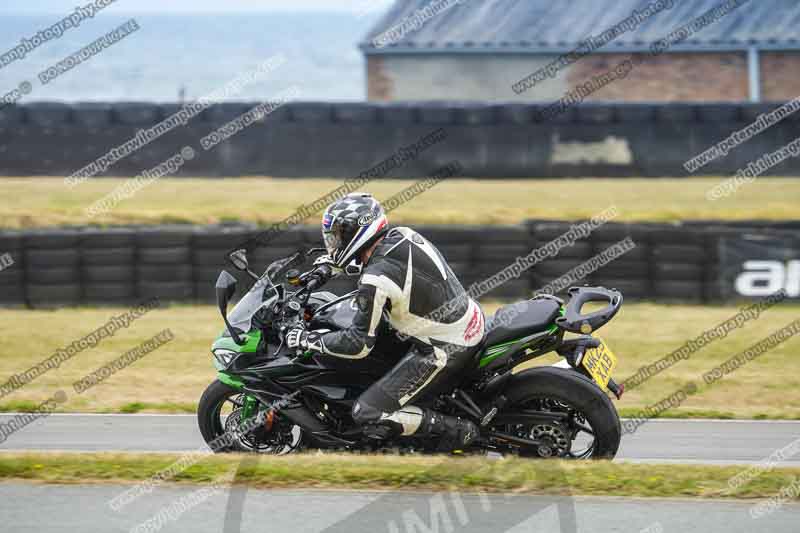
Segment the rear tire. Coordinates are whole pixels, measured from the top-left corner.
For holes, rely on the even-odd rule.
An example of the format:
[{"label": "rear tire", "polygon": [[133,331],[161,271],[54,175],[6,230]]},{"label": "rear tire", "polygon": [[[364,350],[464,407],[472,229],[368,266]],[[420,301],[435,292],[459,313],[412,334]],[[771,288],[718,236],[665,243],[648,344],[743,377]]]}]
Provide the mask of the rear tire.
[{"label": "rear tire", "polygon": [[514,375],[504,394],[508,400],[504,410],[510,410],[531,400],[544,397],[559,401],[573,407],[584,415],[594,434],[594,449],[590,459],[612,459],[617,453],[621,438],[621,426],[618,414],[610,399],[592,380],[573,370],[550,367],[539,367],[525,370]]}]

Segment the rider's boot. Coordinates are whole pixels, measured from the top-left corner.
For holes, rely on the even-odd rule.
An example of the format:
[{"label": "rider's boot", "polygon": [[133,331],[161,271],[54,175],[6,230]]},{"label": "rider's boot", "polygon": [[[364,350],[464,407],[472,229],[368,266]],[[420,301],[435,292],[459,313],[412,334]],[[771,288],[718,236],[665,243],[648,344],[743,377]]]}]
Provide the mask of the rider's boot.
[{"label": "rider's boot", "polygon": [[439,437],[437,450],[443,452],[456,452],[465,449],[479,437],[479,427],[471,421],[456,417],[445,415],[429,409],[424,409],[422,413],[422,420],[414,436],[428,436]]}]

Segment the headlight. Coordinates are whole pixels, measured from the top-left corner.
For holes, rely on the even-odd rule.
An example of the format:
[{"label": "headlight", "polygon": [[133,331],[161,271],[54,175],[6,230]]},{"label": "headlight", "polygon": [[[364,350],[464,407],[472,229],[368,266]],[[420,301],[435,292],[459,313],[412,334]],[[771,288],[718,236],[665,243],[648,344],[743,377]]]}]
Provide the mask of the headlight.
[{"label": "headlight", "polygon": [[229,366],[231,362],[237,354],[237,352],[227,349],[218,348],[220,349],[213,350],[212,352],[215,358],[215,362],[222,366],[218,369],[223,369]]}]

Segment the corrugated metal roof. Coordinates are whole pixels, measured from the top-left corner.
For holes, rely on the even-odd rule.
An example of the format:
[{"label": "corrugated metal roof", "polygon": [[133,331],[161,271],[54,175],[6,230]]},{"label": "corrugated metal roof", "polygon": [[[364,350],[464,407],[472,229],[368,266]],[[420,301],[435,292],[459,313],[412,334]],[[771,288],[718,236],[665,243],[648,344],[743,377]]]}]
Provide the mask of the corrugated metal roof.
[{"label": "corrugated metal roof", "polygon": [[[569,0],[569,4],[552,0],[466,0],[434,15],[415,30],[408,31],[396,42],[377,48],[373,43],[373,39],[401,23],[418,10],[437,2],[441,5],[455,3],[445,0],[397,0],[359,46],[368,54],[443,52],[461,53],[482,52],[547,53],[570,51],[588,36],[597,36],[630,16],[635,9],[640,10],[654,0]],[[742,49],[753,45],[766,49],[800,49],[800,0],[750,0],[670,49],[669,51]],[[646,50],[651,43],[660,39],[706,12],[720,5],[721,0],[674,0],[673,6],[658,13],[640,24],[635,30],[624,33],[601,48],[600,52],[625,52]]]}]

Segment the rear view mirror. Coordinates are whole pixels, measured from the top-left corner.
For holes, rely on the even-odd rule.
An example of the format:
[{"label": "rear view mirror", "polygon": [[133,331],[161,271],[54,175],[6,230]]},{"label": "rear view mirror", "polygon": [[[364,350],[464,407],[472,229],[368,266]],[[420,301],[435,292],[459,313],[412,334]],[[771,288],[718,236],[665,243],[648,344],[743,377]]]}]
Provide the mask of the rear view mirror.
[{"label": "rear view mirror", "polygon": [[235,293],[237,284],[236,278],[223,269],[219,276],[215,286],[217,302],[226,327],[232,338],[237,345],[243,345],[245,341],[242,340],[227,319],[227,307],[229,302]]},{"label": "rear view mirror", "polygon": [[226,316],[227,305],[228,303],[235,293],[237,284],[236,278],[226,271],[224,269],[220,274],[215,285],[217,302],[221,312]]}]

